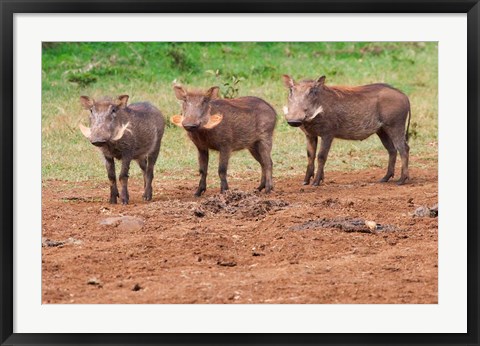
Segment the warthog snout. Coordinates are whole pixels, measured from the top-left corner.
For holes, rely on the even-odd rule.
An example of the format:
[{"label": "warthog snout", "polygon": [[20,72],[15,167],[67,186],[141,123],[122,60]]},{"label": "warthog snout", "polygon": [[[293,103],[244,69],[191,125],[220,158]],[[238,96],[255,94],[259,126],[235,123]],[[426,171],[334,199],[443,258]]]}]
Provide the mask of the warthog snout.
[{"label": "warthog snout", "polygon": [[94,146],[100,147],[106,144],[107,141],[103,139],[92,139],[91,142]]},{"label": "warthog snout", "polygon": [[190,131],[194,131],[198,129],[199,128],[199,124],[193,123],[189,123],[187,124],[182,124],[182,126],[186,129],[184,130]]},{"label": "warthog snout", "polygon": [[298,127],[302,125],[302,121],[298,120],[291,120],[287,121],[288,124],[293,127]]}]

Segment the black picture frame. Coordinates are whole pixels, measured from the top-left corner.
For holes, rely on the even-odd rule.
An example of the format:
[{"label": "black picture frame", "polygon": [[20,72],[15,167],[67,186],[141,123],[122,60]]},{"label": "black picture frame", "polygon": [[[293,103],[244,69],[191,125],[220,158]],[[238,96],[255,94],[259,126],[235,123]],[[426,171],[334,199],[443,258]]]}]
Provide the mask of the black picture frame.
[{"label": "black picture frame", "polygon": [[[145,0],[137,1],[128,0],[118,1],[67,1],[63,0],[27,1],[0,0],[1,22],[1,58],[0,98],[1,108],[0,127],[1,131],[0,180],[1,203],[0,210],[1,231],[0,270],[1,283],[0,316],[0,345],[105,345],[109,344],[120,345],[216,344],[391,344],[479,345],[479,260],[478,251],[480,247],[478,234],[479,161],[479,106],[480,100],[479,75],[479,27],[480,7],[479,0],[393,0],[302,0],[298,1],[288,0],[180,1]],[[158,13],[347,13],[467,13],[468,71],[468,128],[467,133],[468,153],[468,255],[468,301],[467,318],[468,332],[464,334],[342,334],[131,334],[29,334],[13,332],[13,228],[13,183],[15,176],[13,169],[13,34],[13,17],[15,13]]]}]

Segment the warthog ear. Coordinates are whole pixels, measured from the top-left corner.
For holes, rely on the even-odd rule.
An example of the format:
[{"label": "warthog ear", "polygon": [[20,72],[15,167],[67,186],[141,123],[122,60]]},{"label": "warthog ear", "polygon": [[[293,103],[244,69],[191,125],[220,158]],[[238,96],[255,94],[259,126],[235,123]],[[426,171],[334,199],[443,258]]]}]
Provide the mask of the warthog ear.
[{"label": "warthog ear", "polygon": [[209,89],[208,90],[205,95],[208,98],[213,99],[217,99],[218,97],[219,92],[219,88],[218,86],[214,86]]},{"label": "warthog ear", "polygon": [[89,110],[93,107],[94,103],[94,100],[87,96],[80,96],[80,103],[82,104],[83,108]]},{"label": "warthog ear", "polygon": [[295,83],[294,84],[294,80],[288,75],[282,75],[282,77],[284,84],[287,88],[289,88],[293,87]]},{"label": "warthog ear", "polygon": [[325,84],[326,76],[321,76],[321,77],[317,79],[316,84],[319,86],[323,86]]},{"label": "warthog ear", "polygon": [[208,122],[203,127],[206,129],[211,129],[215,127],[220,124],[223,119],[223,115],[219,114],[215,114],[210,116]]},{"label": "warthog ear", "polygon": [[119,108],[123,108],[127,106],[128,98],[129,100],[129,95],[122,95],[117,98],[116,104]]},{"label": "warthog ear", "polygon": [[175,115],[171,117],[170,120],[174,125],[179,126],[180,126],[181,128],[184,117],[181,115]]},{"label": "warthog ear", "polygon": [[176,85],[174,88],[175,95],[177,98],[178,99],[184,101],[186,100],[187,93],[185,89],[181,86]]}]

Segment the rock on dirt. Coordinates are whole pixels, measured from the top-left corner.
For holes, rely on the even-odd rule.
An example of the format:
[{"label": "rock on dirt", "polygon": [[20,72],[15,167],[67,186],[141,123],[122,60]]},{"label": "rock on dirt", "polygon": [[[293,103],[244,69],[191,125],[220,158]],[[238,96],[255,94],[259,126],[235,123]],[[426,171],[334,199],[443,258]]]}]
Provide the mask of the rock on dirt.
[{"label": "rock on dirt", "polygon": [[61,247],[66,243],[63,241],[58,241],[52,240],[45,238],[43,239],[42,240],[42,247]]},{"label": "rock on dirt", "polygon": [[194,210],[194,215],[198,217],[203,217],[205,216],[205,212],[202,210],[198,208],[197,208],[195,209]]},{"label": "rock on dirt", "polygon": [[418,207],[413,213],[413,216],[416,217],[429,217],[433,218],[438,217],[438,204],[436,204],[431,207],[423,206]]},{"label": "rock on dirt", "polygon": [[329,229],[334,228],[339,229],[345,232],[375,233],[381,231],[395,231],[399,229],[395,226],[389,225],[384,225],[375,223],[375,229],[372,228],[374,222],[361,219],[357,218],[348,218],[335,218],[329,219],[325,218],[314,220],[308,221],[299,225],[294,226],[290,227],[290,230],[297,231],[308,230],[312,230],[320,228],[325,229]]},{"label": "rock on dirt", "polygon": [[261,197],[254,193],[235,190],[229,190],[224,193],[212,196],[201,202],[199,207],[194,210],[194,216],[203,217],[206,211],[215,214],[221,213],[234,214],[240,214],[245,217],[259,217],[264,215],[271,211],[277,211],[286,207],[290,204],[286,201],[275,199],[266,199]]},{"label": "rock on dirt", "polygon": [[89,285],[91,285],[96,286],[100,288],[102,287],[102,282],[101,284],[100,280],[95,277],[91,278],[87,281],[88,286]]},{"label": "rock on dirt", "polygon": [[132,232],[139,231],[144,225],[144,220],[138,217],[128,216],[121,216],[117,217],[110,217],[102,220],[100,223],[102,225],[115,227],[122,231],[127,231]]},{"label": "rock on dirt", "polygon": [[237,265],[238,264],[234,261],[224,260],[220,260],[216,263],[218,264],[216,265],[228,267],[233,267]]},{"label": "rock on dirt", "polygon": [[79,245],[83,244],[83,241],[76,239],[72,237],[69,237],[69,238],[63,241],[59,241],[53,240],[46,238],[42,238],[42,247],[63,247],[63,246],[68,244]]}]

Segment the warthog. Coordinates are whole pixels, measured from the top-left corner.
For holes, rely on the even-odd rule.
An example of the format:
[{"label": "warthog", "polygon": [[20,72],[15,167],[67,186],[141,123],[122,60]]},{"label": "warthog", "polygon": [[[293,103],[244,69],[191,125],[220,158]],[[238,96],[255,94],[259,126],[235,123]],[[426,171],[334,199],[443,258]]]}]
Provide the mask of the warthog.
[{"label": "warthog", "polygon": [[127,106],[129,95],[122,95],[115,99],[106,98],[98,101],[86,96],[81,96],[80,101],[84,108],[90,111],[90,128],[79,125],[82,132],[90,141],[94,145],[98,147],[104,155],[107,172],[110,183],[110,203],[115,204],[119,195],[117,187],[114,158],[122,161],[119,179],[122,185],[121,200],[124,205],[129,203],[129,194],[127,189],[129,168],[131,160],[136,160],[143,172],[144,182],[144,190],[143,199],[148,201],[152,200],[152,184],[154,168],[159,152],[161,141],[164,131],[164,119],[162,113],[148,102],[135,103]]},{"label": "warthog", "polygon": [[182,115],[176,115],[171,118],[172,123],[182,127],[187,131],[190,138],[198,149],[198,158],[201,178],[195,196],[200,196],[206,189],[206,180],[209,156],[209,149],[219,151],[219,163],[218,172],[221,182],[221,192],[228,190],[227,175],[228,164],[231,153],[242,149],[248,149],[254,158],[260,163],[262,171],[261,180],[258,190],[264,189],[268,193],[273,189],[272,176],[272,162],[271,158],[272,136],[276,121],[276,112],[268,103],[258,97],[242,97],[234,99],[218,99],[219,87],[212,87],[206,92],[189,92],[180,86],[175,86],[174,90],[177,98],[182,101]]},{"label": "warthog", "polygon": [[[325,75],[316,80],[304,80],[296,83],[289,75],[283,75],[283,82],[289,90],[288,107],[284,108],[286,119],[289,125],[300,128],[306,134],[308,163],[304,181],[304,185],[308,185],[314,174],[314,161],[317,148],[317,137],[321,136],[321,147],[318,154],[318,169],[313,181],[313,186],[318,186],[324,178],[324,167],[330,147],[334,138],[353,140],[363,140],[375,133],[379,136],[389,155],[389,161],[386,175],[379,181],[386,182],[394,175],[397,150],[402,158],[402,165],[401,176],[397,184],[404,184],[409,177],[408,168],[409,155],[408,136],[408,130],[410,122],[410,103],[408,97],[400,91],[387,84],[373,84],[353,87],[325,85]],[[406,132],[405,125],[408,114],[408,123]]]}]

